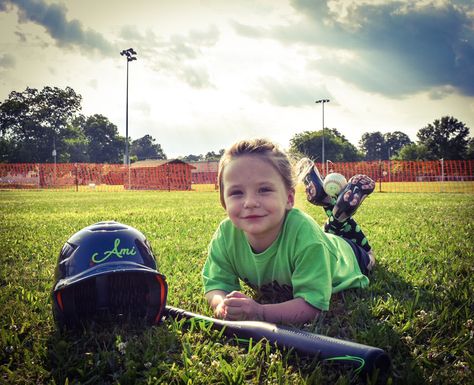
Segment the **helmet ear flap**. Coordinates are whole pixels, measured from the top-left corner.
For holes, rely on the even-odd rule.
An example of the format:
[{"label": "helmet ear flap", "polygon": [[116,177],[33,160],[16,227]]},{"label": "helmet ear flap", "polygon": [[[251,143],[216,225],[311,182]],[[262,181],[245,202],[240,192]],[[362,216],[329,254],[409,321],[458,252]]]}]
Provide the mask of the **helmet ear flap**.
[{"label": "helmet ear flap", "polygon": [[76,325],[78,320],[76,314],[76,308],[75,303],[74,296],[68,288],[55,291],[53,295],[54,300],[53,309],[53,314],[55,319],[58,326],[62,329],[66,327],[71,327]]},{"label": "helmet ear flap", "polygon": [[150,283],[149,288],[148,308],[147,313],[147,321],[152,324],[157,324],[160,322],[166,307],[167,289],[168,289],[166,281],[163,275],[159,274],[154,276]]}]

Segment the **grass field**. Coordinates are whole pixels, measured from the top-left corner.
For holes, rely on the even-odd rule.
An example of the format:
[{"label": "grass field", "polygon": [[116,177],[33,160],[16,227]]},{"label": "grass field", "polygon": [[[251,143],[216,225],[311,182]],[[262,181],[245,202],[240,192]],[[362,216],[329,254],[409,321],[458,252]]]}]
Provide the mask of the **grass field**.
[{"label": "grass field", "polygon": [[[56,258],[64,242],[76,231],[100,220],[115,220],[134,226],[147,236],[158,259],[159,268],[167,277],[169,285],[168,303],[194,312],[211,315],[201,291],[200,273],[209,240],[224,214],[218,203],[218,192],[96,192],[0,191],[0,334],[0,384],[242,384],[348,384],[362,381],[347,370],[319,364],[312,360],[276,350],[261,342],[248,347],[226,340],[205,325],[196,324],[189,327],[180,322],[166,320],[161,326],[144,328],[135,325],[101,329],[87,329],[78,334],[58,332],[53,322],[50,300]],[[306,330],[376,346],[386,350],[392,358],[393,368],[387,384],[471,384],[474,377],[474,194],[384,194],[376,193],[366,200],[357,214],[358,221],[369,236],[379,261],[368,289],[347,292],[344,299],[334,299],[331,310],[318,321],[303,326]],[[323,224],[323,210],[306,203],[300,194],[296,203]]]},{"label": "grass field", "polygon": [[[433,182],[426,181],[420,182],[384,182],[377,181],[375,190],[376,192],[417,193],[467,193],[474,194],[474,181],[455,181]],[[51,187],[50,190],[66,192],[67,191],[90,192],[123,192],[127,190],[121,185],[93,184],[79,186],[71,185],[59,187]],[[197,192],[209,192],[216,191],[216,184],[192,184],[191,190]],[[0,189],[12,189],[16,188],[29,189],[33,190],[39,187],[36,185],[19,185],[15,186],[10,184],[0,184]]]}]

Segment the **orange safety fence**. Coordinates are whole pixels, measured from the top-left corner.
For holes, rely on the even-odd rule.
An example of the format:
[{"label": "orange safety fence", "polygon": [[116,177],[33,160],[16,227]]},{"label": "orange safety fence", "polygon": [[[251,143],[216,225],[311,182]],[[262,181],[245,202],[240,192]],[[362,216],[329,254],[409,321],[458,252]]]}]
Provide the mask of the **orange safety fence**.
[{"label": "orange safety fence", "polygon": [[166,163],[160,166],[133,168],[130,169],[130,181],[125,180],[124,186],[126,189],[139,190],[191,190],[192,183],[191,172],[193,167],[191,165],[183,163]]},{"label": "orange safety fence", "polygon": [[[155,166],[141,167],[133,165],[129,168],[123,164],[42,163],[0,164],[0,188],[9,189],[17,188],[26,189],[71,189],[77,191],[99,190],[108,191],[135,190],[193,190],[208,191],[217,189],[217,170],[218,162],[186,162],[170,160]],[[343,162],[333,163],[328,161],[324,166],[320,163],[315,163],[323,175],[327,172],[339,172],[348,179],[355,174],[366,174],[378,182],[377,191],[384,192],[461,192],[474,193],[474,160],[405,161],[393,161],[353,162]],[[204,189],[199,186],[209,186]]]},{"label": "orange safety fence", "polygon": [[[405,161],[387,160],[385,161],[361,162],[341,162],[335,163],[329,162],[326,166],[329,172],[337,172],[342,174],[347,178],[357,174],[365,174],[376,180],[383,179],[389,181],[416,182],[431,181],[472,181],[474,169],[474,160],[454,160],[422,161]],[[324,172],[325,171],[321,164],[316,163],[319,169]]]},{"label": "orange safety fence", "polygon": [[192,183],[197,185],[201,184],[211,184],[215,185],[216,190],[218,188],[217,183],[218,165],[218,161],[201,161],[197,162],[189,162],[194,168],[192,171]]},{"label": "orange safety fence", "polygon": [[448,160],[426,161],[407,161],[388,160],[384,161],[360,162],[336,162],[338,163],[327,162],[325,170],[321,163],[316,163],[317,167],[323,172],[337,172],[342,174],[348,179],[352,176],[358,174],[365,174],[369,176],[378,183],[378,191],[393,192],[463,192],[474,193],[474,160]]},{"label": "orange safety fence", "polygon": [[123,165],[112,164],[70,163],[53,164],[53,163],[19,163],[15,164],[0,164],[0,188],[60,188],[74,186],[113,185],[123,185],[124,181],[124,177],[127,173],[127,167]]}]

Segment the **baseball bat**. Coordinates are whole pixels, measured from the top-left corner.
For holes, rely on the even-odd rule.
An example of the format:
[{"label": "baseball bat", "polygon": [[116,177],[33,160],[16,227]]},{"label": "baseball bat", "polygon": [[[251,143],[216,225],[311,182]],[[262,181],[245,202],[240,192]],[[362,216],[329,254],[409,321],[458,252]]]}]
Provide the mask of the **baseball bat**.
[{"label": "baseball bat", "polygon": [[355,372],[364,375],[370,375],[374,370],[378,370],[380,375],[386,375],[391,365],[389,357],[385,351],[379,348],[312,333],[267,322],[255,321],[229,321],[217,319],[193,313],[176,307],[166,306],[165,314],[178,320],[185,319],[194,319],[211,323],[213,328],[221,330],[226,337],[258,341],[264,339],[280,348],[291,348],[303,356],[316,357],[321,360],[354,365]]}]

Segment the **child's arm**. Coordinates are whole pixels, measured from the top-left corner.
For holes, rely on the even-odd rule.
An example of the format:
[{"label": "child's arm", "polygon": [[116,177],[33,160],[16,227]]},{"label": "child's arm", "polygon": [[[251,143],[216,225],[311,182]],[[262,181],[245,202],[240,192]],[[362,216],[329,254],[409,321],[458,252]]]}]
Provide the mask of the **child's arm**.
[{"label": "child's arm", "polygon": [[224,318],[228,320],[258,320],[279,323],[300,323],[310,321],[320,314],[320,310],[310,305],[302,298],[297,298],[284,302],[276,304],[267,304],[263,305],[258,303],[251,298],[239,292],[234,291],[226,296],[221,302]]}]

